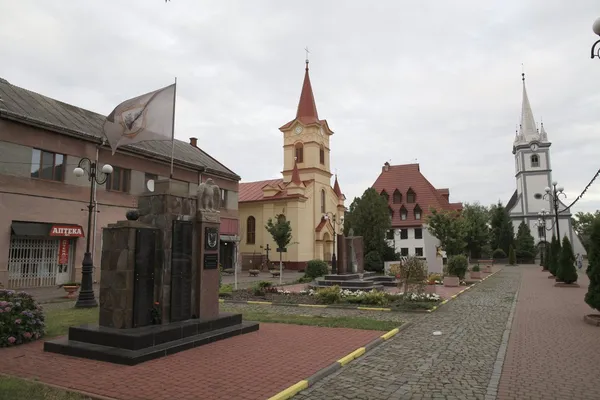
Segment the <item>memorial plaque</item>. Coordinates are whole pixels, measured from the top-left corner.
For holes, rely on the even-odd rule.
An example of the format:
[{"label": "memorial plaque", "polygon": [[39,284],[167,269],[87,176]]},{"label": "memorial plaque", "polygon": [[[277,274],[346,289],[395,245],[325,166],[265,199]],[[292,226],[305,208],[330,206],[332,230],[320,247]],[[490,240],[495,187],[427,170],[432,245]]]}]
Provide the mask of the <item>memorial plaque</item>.
[{"label": "memorial plaque", "polygon": [[171,281],[171,304],[170,310],[171,314],[170,321],[174,322],[189,319],[191,318],[191,304],[192,256],[193,234],[193,223],[190,221],[173,221],[172,242]]},{"label": "memorial plaque", "polygon": [[206,254],[205,253],[203,262],[204,266],[204,269],[217,269],[218,267],[218,254]]},{"label": "memorial plaque", "polygon": [[135,260],[134,269],[133,300],[132,319],[133,317],[133,327],[139,327],[151,324],[151,311],[154,305],[154,273],[156,250],[156,235],[157,231],[153,229],[136,229],[136,236]]},{"label": "memorial plaque", "polygon": [[206,227],[205,230],[205,250],[210,251],[217,250],[219,241],[219,237],[218,230],[216,227]]}]

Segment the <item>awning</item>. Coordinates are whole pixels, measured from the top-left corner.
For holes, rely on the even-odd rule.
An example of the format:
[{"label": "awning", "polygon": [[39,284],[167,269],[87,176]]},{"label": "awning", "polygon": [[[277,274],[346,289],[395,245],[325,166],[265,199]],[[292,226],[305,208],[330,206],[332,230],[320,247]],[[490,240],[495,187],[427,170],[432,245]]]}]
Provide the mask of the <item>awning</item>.
[{"label": "awning", "polygon": [[239,237],[236,235],[220,235],[220,239],[221,241],[230,242],[235,242],[239,241]]},{"label": "awning", "polygon": [[23,237],[83,237],[84,235],[81,225],[46,223],[13,221],[11,225],[11,231],[12,235]]}]

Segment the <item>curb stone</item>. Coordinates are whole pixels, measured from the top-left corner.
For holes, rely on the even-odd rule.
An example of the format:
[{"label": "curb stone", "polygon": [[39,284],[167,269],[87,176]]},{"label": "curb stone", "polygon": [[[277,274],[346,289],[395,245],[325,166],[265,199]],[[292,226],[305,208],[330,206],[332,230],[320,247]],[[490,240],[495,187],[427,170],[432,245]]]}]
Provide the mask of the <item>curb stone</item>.
[{"label": "curb stone", "polygon": [[101,395],[79,390],[48,383],[41,381],[33,379],[28,378],[24,378],[0,373],[0,377],[3,377],[17,379],[40,385],[49,387],[70,393],[75,393],[89,398],[92,400],[118,400],[115,398],[109,397]]},{"label": "curb stone", "polygon": [[454,295],[453,295],[448,299],[443,300],[439,305],[435,306],[431,309],[424,312],[431,313],[435,311],[445,304],[454,299],[463,293],[477,285],[501,271],[503,270],[501,269],[491,274],[490,274],[483,278],[478,282],[472,284]]},{"label": "curb stone", "polygon": [[409,321],[404,323],[399,327],[392,330],[382,335],[366,345],[355,350],[337,361],[322,369],[306,379],[302,380],[269,398],[268,400],[286,400],[291,398],[300,392],[309,388],[322,379],[336,372],[352,361],[362,356],[369,351],[381,344],[397,335],[400,332],[406,329],[413,324]]}]

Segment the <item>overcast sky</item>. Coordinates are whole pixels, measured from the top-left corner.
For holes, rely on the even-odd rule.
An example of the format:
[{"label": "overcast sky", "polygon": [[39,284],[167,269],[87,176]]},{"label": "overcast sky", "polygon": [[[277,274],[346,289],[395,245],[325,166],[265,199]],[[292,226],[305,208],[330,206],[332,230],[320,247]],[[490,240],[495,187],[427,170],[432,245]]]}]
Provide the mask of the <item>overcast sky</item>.
[{"label": "overcast sky", "polygon": [[[408,1],[240,0],[236,1],[160,0],[106,0],[84,1],[0,0],[0,76],[13,84],[106,115],[121,101],[166,85],[178,78],[176,137],[183,140],[196,135],[202,148],[248,181],[279,177],[282,169],[282,135],[277,128],[294,118],[302,84],[306,45],[310,50],[311,78],[320,117],[327,119],[333,131],[331,164],[350,203],[375,181],[385,160],[397,165],[418,161],[425,176],[438,188],[449,187],[452,201],[491,203],[501,200],[506,203],[515,189],[512,145],[521,110],[521,63],[525,68],[528,92],[537,123],[542,119],[551,142],[554,179],[564,186],[570,199],[578,195],[600,166],[600,59],[590,60],[590,47],[597,38],[590,27],[600,13],[599,0]],[[600,208],[600,179],[573,211],[592,211]]]}]

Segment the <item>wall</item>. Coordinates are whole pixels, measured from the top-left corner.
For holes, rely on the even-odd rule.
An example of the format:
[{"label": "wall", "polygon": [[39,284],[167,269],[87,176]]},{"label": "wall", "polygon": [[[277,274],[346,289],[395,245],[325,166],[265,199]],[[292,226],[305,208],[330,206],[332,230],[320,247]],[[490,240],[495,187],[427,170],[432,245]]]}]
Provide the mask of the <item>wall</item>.
[{"label": "wall", "polygon": [[[415,248],[419,247],[423,248],[424,256],[426,251],[425,248],[424,236],[426,229],[422,228],[423,235],[423,239],[415,239],[415,228],[394,228],[394,240],[388,240],[388,243],[393,246],[395,245],[396,252],[400,253],[402,248],[408,248],[409,256],[415,255]],[[408,239],[401,239],[401,230],[408,230]]]}]

